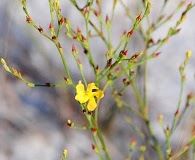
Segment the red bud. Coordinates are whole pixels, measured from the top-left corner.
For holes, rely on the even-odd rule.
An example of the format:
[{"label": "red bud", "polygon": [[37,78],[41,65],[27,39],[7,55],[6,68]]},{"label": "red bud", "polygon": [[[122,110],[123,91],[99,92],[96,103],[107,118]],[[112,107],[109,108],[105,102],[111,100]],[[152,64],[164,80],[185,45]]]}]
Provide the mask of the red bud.
[{"label": "red bud", "polygon": [[31,22],[31,18],[28,16],[26,16],[26,22],[29,23]]},{"label": "red bud", "polygon": [[143,13],[141,13],[136,17],[136,21],[140,21],[141,19],[141,14]]},{"label": "red bud", "polygon": [[128,36],[132,36],[134,32],[133,28],[132,31],[131,29],[128,33]]}]

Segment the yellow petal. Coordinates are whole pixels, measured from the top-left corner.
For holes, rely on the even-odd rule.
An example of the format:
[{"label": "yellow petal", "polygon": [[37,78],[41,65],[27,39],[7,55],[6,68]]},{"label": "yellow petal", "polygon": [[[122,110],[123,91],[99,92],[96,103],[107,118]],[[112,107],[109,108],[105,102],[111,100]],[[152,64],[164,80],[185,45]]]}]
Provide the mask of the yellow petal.
[{"label": "yellow petal", "polygon": [[90,98],[88,103],[87,108],[89,111],[94,111],[96,109],[97,105],[97,104],[94,98],[92,98],[94,97]]},{"label": "yellow petal", "polygon": [[97,99],[100,99],[104,97],[104,95],[103,91],[99,90],[98,91],[94,93],[94,97],[95,95]]},{"label": "yellow petal", "polygon": [[75,99],[81,103],[86,103],[89,99],[89,97],[84,93],[82,94],[77,94],[75,97]]},{"label": "yellow petal", "polygon": [[81,82],[80,80],[77,86],[76,85],[76,89],[77,95],[76,93],[75,99],[81,103],[86,103],[89,99],[89,98],[84,89],[84,86]]},{"label": "yellow petal", "polygon": [[93,91],[94,90],[98,90],[98,89],[95,85],[95,83],[90,83],[89,85],[88,83],[87,90],[88,94],[89,93]]},{"label": "yellow petal", "polygon": [[80,80],[79,83],[76,87],[76,92],[79,93],[84,93],[84,91],[85,93],[84,86],[81,82]]}]

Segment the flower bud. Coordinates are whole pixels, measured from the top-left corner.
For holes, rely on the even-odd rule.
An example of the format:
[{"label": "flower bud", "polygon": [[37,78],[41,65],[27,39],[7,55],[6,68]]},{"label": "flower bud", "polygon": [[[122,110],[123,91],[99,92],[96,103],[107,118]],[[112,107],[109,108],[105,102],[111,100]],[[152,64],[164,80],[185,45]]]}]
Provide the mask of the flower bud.
[{"label": "flower bud", "polygon": [[43,28],[40,26],[39,25],[38,31],[41,33],[43,33]]},{"label": "flower bud", "polygon": [[179,114],[179,110],[176,110],[175,114],[174,115],[175,118],[178,118]]},{"label": "flower bud", "polygon": [[133,29],[129,31],[127,35],[129,36],[129,37],[133,35],[134,31]]},{"label": "flower bud", "polygon": [[77,54],[78,52],[75,47],[73,43],[72,48],[72,52],[73,54]]},{"label": "flower bud", "polygon": [[68,118],[67,124],[69,127],[73,127],[74,126],[74,122],[73,122],[69,119]]},{"label": "flower bud", "polygon": [[26,16],[26,21],[27,23],[31,23],[31,18],[28,16]]},{"label": "flower bud", "polygon": [[136,17],[136,21],[140,21],[142,17],[141,16],[142,13],[141,13]]},{"label": "flower bud", "polygon": [[65,149],[63,152],[63,157],[66,158],[68,153],[67,149],[66,151]]},{"label": "flower bud", "polygon": [[51,22],[49,25],[49,31],[52,36],[54,36],[55,35],[54,28]]},{"label": "flower bud", "polygon": [[137,142],[136,138],[133,138],[130,143],[130,148],[132,151],[135,147],[137,143]]},{"label": "flower bud", "polygon": [[168,125],[167,128],[165,130],[165,134],[168,138],[170,135],[170,129]]},{"label": "flower bud", "polygon": [[190,58],[192,54],[192,52],[191,51],[187,51],[186,54],[186,58]]},{"label": "flower bud", "polygon": [[162,127],[163,121],[163,116],[164,115],[160,114],[158,116],[158,122]]}]

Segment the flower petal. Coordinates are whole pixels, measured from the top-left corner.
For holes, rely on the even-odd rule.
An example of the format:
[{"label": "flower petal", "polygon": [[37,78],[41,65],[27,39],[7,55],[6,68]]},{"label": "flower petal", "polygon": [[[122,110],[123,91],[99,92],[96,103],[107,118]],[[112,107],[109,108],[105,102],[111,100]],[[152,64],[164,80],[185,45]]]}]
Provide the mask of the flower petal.
[{"label": "flower petal", "polygon": [[80,80],[78,84],[76,87],[76,94],[75,99],[81,103],[85,103],[88,102],[87,105],[87,109],[90,111],[94,111],[96,109],[97,105],[96,99],[97,100],[98,98],[98,100],[104,97],[104,95],[103,91],[99,90],[98,86],[97,88],[95,84],[96,83],[92,83],[88,84],[86,92],[84,86]]},{"label": "flower petal", "polygon": [[84,93],[85,92],[84,87],[84,86],[81,82],[80,80],[77,86],[76,85],[76,90],[77,94],[82,93],[80,92]]},{"label": "flower petal", "polygon": [[97,104],[94,98],[92,98],[94,97],[90,98],[88,103],[87,108],[89,111],[94,111],[96,109],[97,105]]},{"label": "flower petal", "polygon": [[104,95],[103,91],[99,90],[95,92],[94,91],[94,96],[98,99],[100,99],[104,97]]},{"label": "flower petal", "polygon": [[88,94],[89,93],[93,92],[93,90],[98,90],[98,89],[95,85],[95,83],[90,83],[89,85],[88,83],[87,90]]},{"label": "flower petal", "polygon": [[84,89],[84,86],[81,82],[80,80],[78,84],[76,87],[76,93],[77,93],[75,97],[75,99],[81,103],[86,103],[89,99],[89,98]]},{"label": "flower petal", "polygon": [[86,103],[89,99],[89,98],[85,93],[83,94],[77,94],[75,97],[75,99],[81,103]]}]

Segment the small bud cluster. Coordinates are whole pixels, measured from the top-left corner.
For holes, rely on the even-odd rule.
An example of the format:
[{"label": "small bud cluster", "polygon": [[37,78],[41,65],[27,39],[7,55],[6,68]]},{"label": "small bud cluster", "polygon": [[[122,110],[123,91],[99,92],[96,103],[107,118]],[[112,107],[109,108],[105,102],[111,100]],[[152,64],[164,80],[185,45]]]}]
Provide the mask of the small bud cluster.
[{"label": "small bud cluster", "polygon": [[190,58],[192,54],[192,52],[191,51],[187,51],[186,53],[186,57],[182,65],[180,65],[179,69],[182,80],[182,82],[185,82],[186,78],[185,73],[184,72]]},{"label": "small bud cluster", "polygon": [[26,83],[26,85],[28,85],[30,87],[35,87],[35,84],[32,83],[26,80],[18,70],[12,67],[11,70],[9,67],[6,62],[3,58],[1,58],[1,62],[3,66],[6,71],[12,74]]}]

